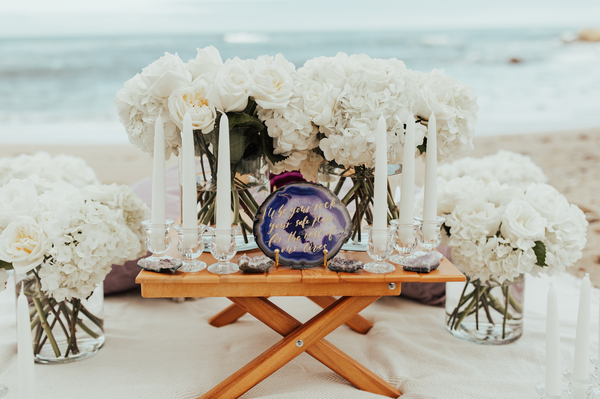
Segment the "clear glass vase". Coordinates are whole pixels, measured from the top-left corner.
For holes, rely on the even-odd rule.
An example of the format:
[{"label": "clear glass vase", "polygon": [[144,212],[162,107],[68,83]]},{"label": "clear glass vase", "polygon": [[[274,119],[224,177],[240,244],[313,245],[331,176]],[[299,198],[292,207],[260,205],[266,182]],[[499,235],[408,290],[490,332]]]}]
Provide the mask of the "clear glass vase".
[{"label": "clear glass vase", "polygon": [[524,296],[525,278],[523,274],[511,281],[505,281],[501,284],[493,280],[484,281],[467,279],[465,283],[446,283],[446,328],[453,335],[464,340],[477,343],[495,345],[513,342],[520,338],[523,332]]},{"label": "clear glass vase", "polygon": [[[366,252],[368,237],[364,227],[373,223],[373,214],[374,168],[358,167],[352,167],[346,168],[342,166],[327,164],[322,164],[319,169],[319,183],[335,193],[347,207],[350,213],[352,221],[352,234],[348,242],[342,249]],[[398,207],[394,202],[390,184],[388,184],[388,222],[398,218]],[[388,165],[388,178],[399,175],[402,169],[401,165]]]},{"label": "clear glass vase", "polygon": [[89,298],[66,300],[59,302],[48,296],[41,289],[41,285],[36,275],[32,274],[27,276],[16,284],[16,296],[20,293],[22,284],[29,305],[35,363],[56,364],[65,363],[84,359],[93,355],[101,349],[105,340],[103,325],[103,310],[104,300],[103,283],[99,284]]},{"label": "clear glass vase", "polygon": [[[259,206],[270,192],[268,172],[269,168],[267,158],[261,148],[255,148],[249,145],[241,158],[233,157],[234,161],[230,163],[231,177],[233,223],[240,227],[240,234],[236,241],[240,250],[247,250],[256,248],[252,231],[252,223]],[[218,131],[209,135],[204,135],[199,132],[195,132],[196,156],[198,160],[196,173],[197,183],[198,218],[201,224],[210,225],[215,225],[215,205],[217,186],[217,173],[218,161],[215,149],[215,141],[218,137]],[[236,127],[230,131],[230,135],[246,136],[252,134],[252,129],[243,127]],[[210,238],[206,237],[204,251],[210,251]],[[182,192],[180,174],[180,193]],[[179,157],[180,167],[181,171],[181,157]]]}]

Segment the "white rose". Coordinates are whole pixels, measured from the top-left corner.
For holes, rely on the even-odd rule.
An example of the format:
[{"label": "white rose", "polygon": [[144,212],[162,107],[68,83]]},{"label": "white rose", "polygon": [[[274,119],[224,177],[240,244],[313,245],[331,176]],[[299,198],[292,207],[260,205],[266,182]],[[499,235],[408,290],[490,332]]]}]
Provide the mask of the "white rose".
[{"label": "white rose", "polygon": [[206,99],[210,88],[208,83],[201,78],[194,80],[191,86],[179,89],[174,91],[169,98],[168,104],[171,120],[181,129],[183,129],[183,119],[186,113],[190,114],[192,121],[193,130],[202,130],[203,133],[209,133],[213,130],[216,114],[214,106]]},{"label": "white rose", "polygon": [[545,235],[546,220],[528,203],[521,199],[513,199],[506,207],[502,216],[501,232],[504,238],[510,239],[511,243],[521,249],[531,248],[535,245],[533,241],[539,241],[544,239]]},{"label": "white rose", "polygon": [[7,226],[0,236],[0,259],[13,264],[13,267],[16,273],[25,274],[40,264],[41,264],[49,248],[49,242],[45,233],[33,218],[25,217],[14,221]]},{"label": "white rose", "polygon": [[292,95],[294,84],[291,74],[295,72],[295,67],[280,54],[274,58],[267,56],[260,56],[254,64],[253,71],[254,86],[251,94],[259,105],[263,108],[268,109],[278,109],[285,108],[288,104]]},{"label": "white rose", "polygon": [[188,86],[192,80],[192,75],[186,68],[183,62],[177,54],[173,55],[165,52],[165,55],[146,67],[142,69],[141,78],[148,88],[150,93],[157,97],[164,98],[169,97],[174,90]]},{"label": "white rose", "polygon": [[6,270],[4,269],[0,269],[0,292],[4,291],[6,288],[6,284],[8,280],[9,276]]},{"label": "white rose", "polygon": [[203,49],[197,48],[197,57],[186,64],[187,69],[191,74],[193,80],[206,74],[212,77],[216,74],[223,64],[219,51],[214,46],[208,46]]},{"label": "white rose", "polygon": [[306,81],[304,85],[303,98],[306,111],[316,125],[326,125],[331,123],[333,111],[338,97],[342,90],[334,87],[332,83],[324,83],[312,81]]},{"label": "white rose", "polygon": [[223,66],[217,73],[212,87],[207,96],[210,102],[214,104],[217,109],[226,112],[239,112],[244,110],[247,105],[249,96],[254,84],[252,77],[243,61],[236,57],[236,58],[226,61]]}]

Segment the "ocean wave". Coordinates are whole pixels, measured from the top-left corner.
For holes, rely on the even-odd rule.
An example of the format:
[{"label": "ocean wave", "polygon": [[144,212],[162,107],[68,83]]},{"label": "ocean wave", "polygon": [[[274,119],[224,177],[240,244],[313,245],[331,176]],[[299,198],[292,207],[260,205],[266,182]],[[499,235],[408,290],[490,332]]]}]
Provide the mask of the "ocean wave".
[{"label": "ocean wave", "polygon": [[267,42],[269,38],[265,35],[253,33],[238,32],[236,33],[227,33],[223,35],[223,39],[226,43],[235,44],[250,44]]}]

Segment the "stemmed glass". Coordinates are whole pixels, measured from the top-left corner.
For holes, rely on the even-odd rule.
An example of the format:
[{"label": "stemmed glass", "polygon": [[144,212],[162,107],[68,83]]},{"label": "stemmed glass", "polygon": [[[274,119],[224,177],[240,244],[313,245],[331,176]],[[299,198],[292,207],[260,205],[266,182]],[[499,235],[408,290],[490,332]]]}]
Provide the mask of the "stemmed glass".
[{"label": "stemmed glass", "polygon": [[170,230],[174,223],[173,220],[166,219],[165,224],[152,224],[151,220],[143,220],[141,224],[145,227],[147,235],[146,238],[146,245],[149,251],[153,253],[153,256],[147,257],[139,260],[138,264],[141,268],[154,271],[169,270],[175,270],[182,266],[182,261],[171,257],[165,254],[171,246],[172,242],[170,235]]},{"label": "stemmed glass", "polygon": [[397,264],[404,265],[415,257],[414,252],[417,246],[419,225],[420,226],[419,222],[415,221],[409,224],[400,223],[400,220],[396,219],[390,222],[391,225],[395,227],[395,233],[393,241],[395,249],[400,253],[390,257],[390,261]]},{"label": "stemmed glass", "polygon": [[[211,253],[218,262],[210,265],[208,271],[215,274],[230,274],[239,271],[239,265],[228,261],[233,258],[237,252],[236,235],[241,231],[238,225],[232,226],[230,230],[220,231],[212,227],[208,227],[208,231],[211,235],[212,239],[211,246]],[[230,239],[224,242],[219,242],[223,237],[224,236]]]},{"label": "stemmed glass", "polygon": [[415,220],[418,224],[418,244],[426,251],[431,251],[437,248],[440,244],[442,240],[441,227],[445,221],[445,217],[437,216],[434,221],[429,221],[425,222],[422,216],[415,216]]},{"label": "stemmed glass", "polygon": [[178,251],[184,259],[182,268],[178,270],[184,272],[197,272],[203,270],[207,267],[206,263],[197,259],[202,253],[204,248],[203,234],[208,226],[201,224],[191,229],[186,229],[181,225],[177,225],[173,228],[178,232]]},{"label": "stemmed glass", "polygon": [[390,226],[385,230],[380,231],[374,230],[372,226],[366,226],[365,229],[368,234],[367,251],[368,254],[374,261],[364,265],[363,269],[369,272],[381,274],[391,272],[395,270],[395,266],[392,264],[385,261],[392,254],[394,246],[393,239],[395,230],[395,226]]}]

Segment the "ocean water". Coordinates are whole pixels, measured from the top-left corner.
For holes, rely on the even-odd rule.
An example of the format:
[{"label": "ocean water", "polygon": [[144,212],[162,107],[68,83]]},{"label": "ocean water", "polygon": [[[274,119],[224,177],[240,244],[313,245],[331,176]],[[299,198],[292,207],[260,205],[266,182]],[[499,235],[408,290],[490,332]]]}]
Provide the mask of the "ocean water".
[{"label": "ocean water", "polygon": [[[341,51],[350,54],[363,53],[376,58],[399,58],[410,68],[425,71],[441,67],[450,75],[474,87],[480,107],[477,135],[538,132],[600,126],[600,43],[563,42],[564,38],[576,32],[576,28],[533,28],[528,29],[477,29],[442,31],[436,30],[368,32],[241,33],[181,35],[0,39],[0,142],[74,143],[79,144],[108,143],[127,143],[127,135],[119,123],[113,103],[114,96],[123,83],[166,52],[178,53],[184,61],[195,58],[196,48],[212,45],[219,49],[223,58],[254,58],[260,55],[281,53],[298,67],[314,56],[332,56]],[[520,63],[509,63],[510,59],[518,59]]]}]

